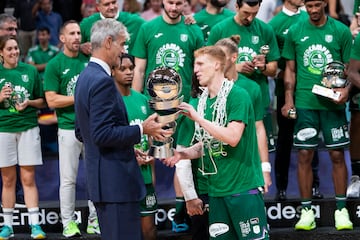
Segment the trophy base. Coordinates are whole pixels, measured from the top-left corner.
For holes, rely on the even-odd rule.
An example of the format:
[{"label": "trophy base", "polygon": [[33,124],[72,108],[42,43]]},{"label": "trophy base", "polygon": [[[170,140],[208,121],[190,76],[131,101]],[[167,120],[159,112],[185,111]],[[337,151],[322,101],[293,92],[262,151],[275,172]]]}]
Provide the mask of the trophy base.
[{"label": "trophy base", "polygon": [[154,144],[150,146],[150,148],[148,154],[149,155],[155,157],[153,158],[161,159],[165,159],[170,157],[174,155],[172,145],[173,139],[171,138],[169,138],[167,142],[154,142]]},{"label": "trophy base", "polygon": [[339,93],[341,92],[337,92],[330,88],[328,88],[318,85],[315,84],[312,89],[312,93],[325,97],[329,98],[333,100],[339,100],[341,94]]}]

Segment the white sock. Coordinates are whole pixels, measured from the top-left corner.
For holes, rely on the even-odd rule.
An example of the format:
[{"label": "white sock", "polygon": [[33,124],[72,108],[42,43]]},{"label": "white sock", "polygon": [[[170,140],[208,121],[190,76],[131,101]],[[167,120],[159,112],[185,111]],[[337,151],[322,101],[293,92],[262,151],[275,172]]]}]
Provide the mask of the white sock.
[{"label": "white sock", "polygon": [[30,221],[29,222],[30,225],[39,225],[39,208],[37,207],[33,207],[35,208],[28,208],[29,218]]},{"label": "white sock", "polygon": [[11,227],[12,227],[13,220],[13,216],[14,208],[3,208],[3,215],[4,221],[4,225]]}]

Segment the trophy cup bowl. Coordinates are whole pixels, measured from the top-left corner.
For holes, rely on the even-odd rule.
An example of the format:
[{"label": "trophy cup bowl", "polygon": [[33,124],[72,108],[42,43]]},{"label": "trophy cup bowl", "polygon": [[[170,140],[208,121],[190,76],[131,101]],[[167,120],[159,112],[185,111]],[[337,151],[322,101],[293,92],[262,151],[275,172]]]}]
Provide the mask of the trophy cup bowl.
[{"label": "trophy cup bowl", "polygon": [[[150,108],[154,110],[159,115],[157,118],[157,122],[164,124],[163,129],[169,130],[173,133],[176,129],[176,120],[180,112],[177,108],[179,104],[183,101],[183,96],[178,97],[182,88],[182,83],[180,75],[173,69],[168,67],[158,67],[151,72],[147,80],[147,89],[151,98],[149,101]],[[172,147],[173,141],[172,134],[168,134],[164,136],[166,140],[160,141],[153,141],[153,144],[150,146],[149,155],[160,159],[167,158],[173,155],[173,151]]]},{"label": "trophy cup bowl", "polygon": [[270,49],[269,45],[264,45],[260,47],[260,53],[266,56],[269,52],[270,50]]},{"label": "trophy cup bowl", "polygon": [[324,68],[322,74],[323,77],[321,82],[322,86],[315,84],[313,87],[312,92],[318,95],[326,97],[334,100],[338,100],[340,97],[340,92],[337,92],[332,89],[335,88],[344,88],[347,84],[348,81],[346,80],[344,72],[345,66],[344,64],[338,61],[334,61],[332,62],[327,64]]}]

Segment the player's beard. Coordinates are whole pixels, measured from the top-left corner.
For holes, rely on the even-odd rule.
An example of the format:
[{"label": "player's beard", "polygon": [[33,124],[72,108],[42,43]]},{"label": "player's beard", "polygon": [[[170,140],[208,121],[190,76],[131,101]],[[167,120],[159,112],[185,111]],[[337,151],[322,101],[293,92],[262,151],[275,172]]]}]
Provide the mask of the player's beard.
[{"label": "player's beard", "polygon": [[164,11],[167,16],[172,20],[176,20],[177,19],[181,16],[181,12],[178,12],[178,15],[177,13],[176,17],[171,16],[169,12],[164,8]]},{"label": "player's beard", "polygon": [[226,2],[222,2],[218,0],[210,0],[210,3],[214,6],[218,8],[222,8],[222,7],[226,6],[227,3]]}]

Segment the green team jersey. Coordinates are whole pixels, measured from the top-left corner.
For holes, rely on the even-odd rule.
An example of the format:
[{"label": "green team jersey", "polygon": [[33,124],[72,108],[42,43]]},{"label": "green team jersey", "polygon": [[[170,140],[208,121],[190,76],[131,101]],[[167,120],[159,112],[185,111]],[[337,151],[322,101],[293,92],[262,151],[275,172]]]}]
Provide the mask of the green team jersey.
[{"label": "green team jersey", "polygon": [[[129,125],[135,125],[140,124],[152,113],[149,107],[148,100],[143,94],[139,93],[132,89],[129,96],[123,96],[123,98],[126,108],[128,115]],[[152,169],[150,164],[146,165],[141,165],[140,167],[142,175],[144,179],[145,184],[152,184]],[[141,150],[145,152],[149,149],[149,145],[147,135],[143,135],[140,143],[134,146],[136,148]]]},{"label": "green team jersey", "polygon": [[[62,52],[60,52],[52,59],[48,63],[45,70],[44,79],[44,91],[53,91],[59,94],[66,96],[74,96],[75,86],[80,72],[84,69],[88,62],[88,58],[84,54],[79,53],[77,57],[72,58],[67,56]],[[75,118],[74,105],[62,108],[55,108],[58,120],[58,127],[61,129],[73,130],[75,126]]]},{"label": "green team jersey", "polygon": [[[293,15],[288,15],[286,12],[282,11],[275,16],[270,20],[268,24],[273,27],[276,37],[279,49],[281,54],[284,46],[285,39],[287,36],[288,31],[291,26],[299,21],[301,21],[308,18],[308,15],[306,11],[303,11],[299,10],[299,12]],[[276,87],[275,92],[277,96],[279,96],[284,95],[285,91],[284,90],[284,84],[283,79],[276,79]],[[284,58],[280,58],[278,62],[278,68],[279,68],[284,71],[285,69],[286,62]]]},{"label": "green team jersey", "polygon": [[[234,18],[227,18],[214,26],[210,32],[208,40],[208,45],[214,45],[219,40],[223,38],[227,38],[233,35],[241,35],[239,46],[237,64],[246,61],[251,61],[255,55],[260,54],[260,47],[267,44],[270,48],[270,52],[266,55],[267,62],[276,61],[280,58],[279,48],[277,44],[275,35],[272,27],[256,18],[253,21],[250,26],[242,26],[235,22]],[[256,71],[248,77],[256,81],[260,86],[262,92],[263,108],[268,108],[270,104],[270,97],[267,77],[259,71]]]},{"label": "green team jersey", "polygon": [[26,107],[23,111],[18,112],[15,108],[15,104],[14,100],[17,98],[23,101],[28,100],[32,100],[44,97],[41,79],[37,70],[34,66],[20,62],[19,62],[16,68],[10,69],[5,68],[0,64],[0,90],[7,83],[11,83],[13,89],[12,100],[7,99],[0,103],[0,132],[21,132],[38,126],[37,119],[37,109],[31,106]]},{"label": "green team jersey", "polygon": [[[204,45],[203,36],[201,30],[197,25],[187,24],[184,23],[184,17],[182,17],[181,21],[175,24],[169,24],[164,21],[162,16],[160,16],[142,25],[140,29],[134,46],[133,53],[134,56],[142,59],[147,59],[147,64],[144,79],[145,83],[150,72],[156,68],[162,66],[170,67],[176,70],[182,78],[182,89],[181,94],[184,95],[184,101],[188,101],[190,95],[193,69],[193,60],[194,62],[193,52]],[[144,94],[149,97],[149,94],[146,88],[146,84],[144,84]]]},{"label": "green team jersey", "polygon": [[261,90],[258,84],[256,83],[252,80],[241,74],[238,74],[238,78],[235,82],[235,86],[236,85],[246,90],[249,96],[250,96],[254,111],[255,117],[255,121],[258,121],[263,120],[264,116],[264,109],[262,106],[262,101]]},{"label": "green team jersey", "polygon": [[[40,45],[37,45],[29,49],[28,54],[26,58],[26,62],[28,63],[43,64],[49,62],[49,60],[56,56],[56,55],[59,51],[59,48],[55,47],[57,46],[49,45],[47,49],[45,50],[40,47]],[[45,71],[42,71],[41,70],[40,75],[43,79],[44,72]]]},{"label": "green team jersey", "polygon": [[[193,139],[195,128],[194,122],[190,119],[186,117],[184,119],[179,127],[178,135],[182,137],[177,139],[177,144],[179,145],[183,145],[181,146],[187,147],[191,146],[197,142],[193,142]],[[208,194],[208,179],[207,175],[204,175],[197,169],[200,168],[201,161],[198,159],[195,160],[191,160],[194,184],[196,191],[199,195],[204,194]],[[190,98],[189,103],[191,105],[196,108],[198,104],[198,98]]]},{"label": "green team jersey", "polygon": [[[119,14],[116,18],[116,20],[120,22],[126,27],[130,37],[126,43],[126,44],[125,48],[127,52],[133,55],[132,52],[135,40],[137,36],[140,26],[146,21],[137,14],[134,14],[126,12],[119,12]],[[86,42],[90,42],[91,30],[92,27],[95,22],[105,18],[99,13],[95,13],[90,16],[86,18],[85,18],[80,22],[80,26],[82,39],[82,43]]]},{"label": "green team jersey", "polygon": [[[359,34],[355,37],[351,50],[350,59],[354,59],[355,60],[360,61],[360,34]],[[359,108],[360,106],[360,99],[359,97],[358,102]]]},{"label": "green team jersey", "polygon": [[235,14],[234,12],[227,9],[228,8],[223,8],[223,9],[220,13],[216,14],[211,14],[206,11],[206,9],[203,9],[196,13],[194,16],[196,23],[200,28],[202,30],[205,42],[207,41],[209,33],[212,27],[221,21],[229,17],[233,17]]},{"label": "green team jersey", "polygon": [[354,0],[354,6],[353,11],[354,17],[356,13],[359,12],[360,12],[359,5],[360,7],[360,0]]},{"label": "green team jersey", "polygon": [[304,20],[294,25],[289,29],[288,36],[285,41],[282,56],[286,59],[296,61],[296,77],[295,104],[296,108],[318,110],[328,110],[343,109],[346,104],[336,104],[330,99],[312,93],[312,89],[315,84],[322,86],[321,82],[322,78],[322,72],[326,64],[335,61],[339,61],[344,63],[348,63],[352,44],[352,36],[350,31],[347,26],[336,20],[327,16],[327,23],[320,27],[317,27],[311,24],[309,20]]},{"label": "green team jersey", "polygon": [[[247,191],[264,185],[258,149],[255,125],[254,112],[250,98],[246,91],[238,86],[234,85],[231,90],[227,98],[226,106],[227,124],[232,121],[241,121],[246,125],[240,141],[237,146],[233,147],[221,143],[215,139],[211,139],[209,146],[205,143],[204,152],[205,156],[203,158],[204,162],[205,172],[210,173],[215,173],[214,163],[217,168],[217,174],[208,175],[208,181],[209,187],[208,192],[211,197],[223,197]],[[212,121],[213,117],[213,105],[216,101],[216,97],[212,98],[208,98],[206,102],[206,109],[204,115],[205,119]],[[218,154],[220,150],[227,155]]]}]

